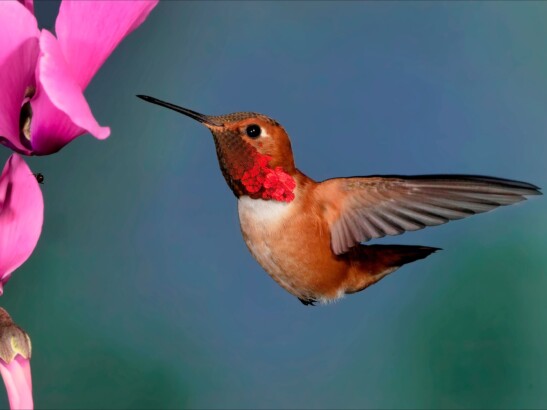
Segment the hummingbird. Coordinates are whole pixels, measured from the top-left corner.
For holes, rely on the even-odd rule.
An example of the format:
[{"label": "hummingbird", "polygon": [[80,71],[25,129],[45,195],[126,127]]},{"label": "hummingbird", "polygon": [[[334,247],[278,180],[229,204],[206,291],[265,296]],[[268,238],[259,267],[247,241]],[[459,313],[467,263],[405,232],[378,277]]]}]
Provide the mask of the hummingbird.
[{"label": "hummingbird", "polygon": [[346,295],[361,291],[408,263],[425,258],[439,249],[434,247],[401,245],[366,245],[362,243],[373,239],[421,229],[459,219],[525,200],[527,196],[542,195],[538,187],[529,183],[494,177],[474,175],[379,175],[333,178],[318,182],[307,176],[296,167],[289,135],[277,121],[264,115],[251,112],[239,112],[220,116],[205,115],[146,95],[138,95],[142,100],[174,110],[199,122],[209,129],[213,136],[221,172],[237,200],[240,225],[244,240],[253,257],[279,285],[306,305],[332,302]]}]

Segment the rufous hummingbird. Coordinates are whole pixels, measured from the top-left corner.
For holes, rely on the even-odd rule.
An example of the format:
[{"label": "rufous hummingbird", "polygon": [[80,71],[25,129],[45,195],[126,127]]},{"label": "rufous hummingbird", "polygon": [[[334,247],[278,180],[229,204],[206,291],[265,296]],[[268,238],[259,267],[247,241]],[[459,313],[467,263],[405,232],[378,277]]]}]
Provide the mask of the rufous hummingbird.
[{"label": "rufous hummingbird", "polygon": [[206,126],[213,134],[220,168],[227,183],[237,198],[240,224],[244,240],[255,259],[278,284],[306,305],[333,301],[345,295],[361,291],[406,264],[426,257],[439,249],[434,247],[397,245],[365,245],[361,243],[373,239],[437,225],[525,200],[527,195],[541,195],[538,187],[528,183],[492,177],[471,175],[375,176],[337,178],[316,182],[296,168],[288,134],[278,122],[262,114],[246,112],[217,116],[204,115],[148,96],[138,95],[141,99],[176,111],[192,118]]}]

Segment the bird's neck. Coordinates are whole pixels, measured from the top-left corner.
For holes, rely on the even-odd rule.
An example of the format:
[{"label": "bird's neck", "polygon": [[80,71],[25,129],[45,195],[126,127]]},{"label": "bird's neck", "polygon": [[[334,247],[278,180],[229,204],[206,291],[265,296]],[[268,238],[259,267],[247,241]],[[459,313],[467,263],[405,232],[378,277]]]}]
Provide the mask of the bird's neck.
[{"label": "bird's neck", "polygon": [[292,202],[295,197],[295,192],[297,184],[295,177],[296,169],[286,169],[282,166],[276,165],[270,156],[259,153],[255,150],[249,150],[243,155],[239,152],[235,155],[225,151],[222,146],[217,145],[217,149],[219,164],[226,181],[236,197],[247,196],[253,199],[271,200],[281,202]]}]

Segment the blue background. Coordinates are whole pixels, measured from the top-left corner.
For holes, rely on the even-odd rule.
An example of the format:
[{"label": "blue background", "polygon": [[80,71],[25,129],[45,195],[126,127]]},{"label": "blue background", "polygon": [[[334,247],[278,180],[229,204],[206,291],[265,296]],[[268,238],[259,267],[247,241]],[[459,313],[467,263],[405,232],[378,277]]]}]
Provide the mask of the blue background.
[{"label": "blue background", "polygon": [[[174,2],[161,2],[144,24],[121,44],[90,84],[85,94],[99,123],[112,127],[112,136],[103,142],[84,136],[52,156],[28,159],[33,171],[44,173],[45,221],[42,236],[32,257],[15,273],[6,288],[1,303],[32,338],[35,402],[38,408],[514,408],[547,407],[547,217],[543,198],[436,228],[388,238],[377,242],[437,246],[445,250],[400,270],[364,292],[325,307],[306,308],[275,284],[250,256],[241,237],[234,198],[220,174],[210,133],[193,120],[134,98],[136,94],[148,94],[210,115],[255,110],[279,120],[291,135],[297,166],[317,180],[338,176],[379,174],[468,173],[513,178],[547,186],[547,4],[539,2],[336,2]],[[36,11],[41,27],[52,29],[59,2],[37,2]],[[1,149],[2,164],[10,153]]]}]

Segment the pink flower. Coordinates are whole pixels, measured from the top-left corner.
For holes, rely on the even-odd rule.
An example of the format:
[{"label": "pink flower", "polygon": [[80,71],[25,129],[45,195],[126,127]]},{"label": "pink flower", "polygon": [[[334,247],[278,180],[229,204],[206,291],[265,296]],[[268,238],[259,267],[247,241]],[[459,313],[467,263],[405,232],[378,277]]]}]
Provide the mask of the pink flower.
[{"label": "pink flower", "polygon": [[78,136],[88,132],[100,140],[109,137],[110,129],[99,125],[93,116],[83,93],[92,78],[121,40],[139,26],[157,4],[158,0],[144,1],[63,1],[55,25],[56,37],[47,30],[39,31],[34,15],[32,0],[0,1],[0,103],[0,142],[17,152],[29,155],[44,155],[54,153]]},{"label": "pink flower", "polygon": [[17,0],[22,4],[33,14],[34,14],[34,9],[33,0]]},{"label": "pink flower", "polygon": [[33,408],[32,383],[30,367],[30,360],[20,355],[16,355],[11,362],[7,363],[4,360],[0,359],[0,372],[5,384],[11,409],[23,409],[28,410]]},{"label": "pink flower", "polygon": [[30,339],[26,333],[14,323],[8,313],[2,308],[0,308],[0,372],[5,384],[11,409],[33,409],[32,383],[30,366],[31,348],[31,344]]},{"label": "pink flower", "polygon": [[41,232],[43,221],[43,211],[44,207],[42,194],[35,177],[23,159],[18,154],[13,154],[8,160],[0,177],[0,296],[3,292],[3,286],[9,279],[13,271],[26,261],[34,249],[36,245]]}]

